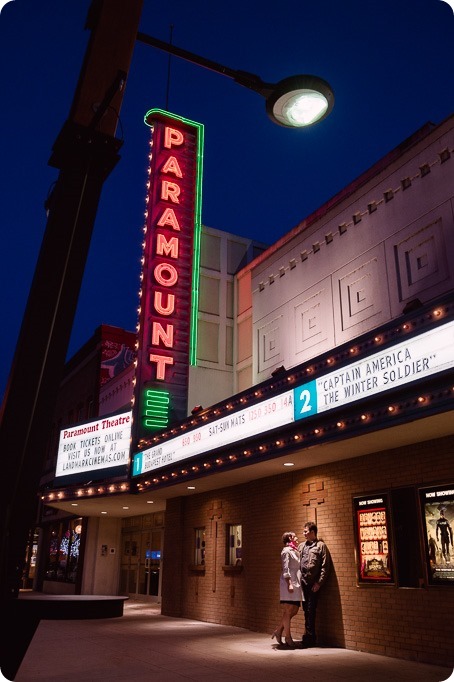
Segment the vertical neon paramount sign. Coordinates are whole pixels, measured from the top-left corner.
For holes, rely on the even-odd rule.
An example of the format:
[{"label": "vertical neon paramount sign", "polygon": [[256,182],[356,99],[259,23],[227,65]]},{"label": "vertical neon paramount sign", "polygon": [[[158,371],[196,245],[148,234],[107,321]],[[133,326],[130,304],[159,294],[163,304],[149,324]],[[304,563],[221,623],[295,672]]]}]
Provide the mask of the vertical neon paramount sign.
[{"label": "vertical neon paramount sign", "polygon": [[145,122],[151,129],[149,178],[146,201],[139,316],[136,380],[134,406],[134,430],[136,443],[152,433],[186,417],[189,365],[196,364],[198,293],[201,224],[200,220],[203,135],[202,125],[157,109],[151,109],[145,116]]}]

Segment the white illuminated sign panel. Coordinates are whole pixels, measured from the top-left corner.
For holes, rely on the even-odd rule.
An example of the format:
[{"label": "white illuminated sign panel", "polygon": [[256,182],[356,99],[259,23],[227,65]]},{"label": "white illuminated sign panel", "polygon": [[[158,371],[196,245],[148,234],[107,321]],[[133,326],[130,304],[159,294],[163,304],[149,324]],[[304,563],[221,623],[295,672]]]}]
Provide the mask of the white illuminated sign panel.
[{"label": "white illuminated sign panel", "polygon": [[454,322],[450,322],[377,353],[341,369],[322,376],[295,389],[295,420],[322,413],[386,391],[450,368],[454,367]]},{"label": "white illuminated sign panel", "polygon": [[158,468],[181,461],[208,451],[216,449],[289,423],[293,420],[293,390],[287,392],[240,411],[165,442],[155,447],[143,451],[134,455],[133,476],[139,475]]},{"label": "white illuminated sign panel", "polygon": [[248,438],[253,437],[292,422],[347,405],[358,400],[372,396],[454,367],[454,322],[449,322],[340,369],[329,373],[289,391],[169,440],[134,455],[132,476],[136,476]]},{"label": "white illuminated sign panel", "polygon": [[128,412],[109,417],[105,417],[99,420],[61,430],[59,444],[55,478],[68,476],[76,477],[85,473],[125,466],[129,463],[132,412]]}]

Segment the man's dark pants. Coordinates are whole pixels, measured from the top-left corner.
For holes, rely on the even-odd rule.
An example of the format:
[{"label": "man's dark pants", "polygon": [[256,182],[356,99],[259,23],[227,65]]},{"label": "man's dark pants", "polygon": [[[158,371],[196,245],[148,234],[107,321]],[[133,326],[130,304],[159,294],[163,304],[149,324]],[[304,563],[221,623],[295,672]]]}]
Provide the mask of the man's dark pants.
[{"label": "man's dark pants", "polygon": [[302,585],[304,597],[303,607],[305,618],[305,634],[303,637],[303,644],[309,646],[315,646],[316,642],[315,626],[316,616],[316,611],[318,599],[318,592],[312,592],[312,585],[307,585],[303,583]]}]

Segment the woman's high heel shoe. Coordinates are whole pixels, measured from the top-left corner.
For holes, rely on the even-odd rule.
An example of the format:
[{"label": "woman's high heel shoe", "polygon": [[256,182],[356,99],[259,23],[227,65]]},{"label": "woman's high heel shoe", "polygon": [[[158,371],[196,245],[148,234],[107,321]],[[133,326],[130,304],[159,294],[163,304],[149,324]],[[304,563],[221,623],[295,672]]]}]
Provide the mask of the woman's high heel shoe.
[{"label": "woman's high heel shoe", "polygon": [[282,639],[282,630],[275,630],[273,633],[271,638],[273,639],[275,638],[278,644],[281,645],[283,644]]},{"label": "woman's high heel shoe", "polygon": [[295,648],[295,645],[296,647],[294,640],[293,641],[292,637],[287,637],[286,635],[285,640],[285,644],[289,647]]}]

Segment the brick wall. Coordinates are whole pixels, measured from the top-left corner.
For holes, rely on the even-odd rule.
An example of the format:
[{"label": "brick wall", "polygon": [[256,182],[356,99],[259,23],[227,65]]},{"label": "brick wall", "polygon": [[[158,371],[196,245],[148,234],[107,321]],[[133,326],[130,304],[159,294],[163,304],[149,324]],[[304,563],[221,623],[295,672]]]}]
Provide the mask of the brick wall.
[{"label": "brick wall", "polygon": [[[333,559],[333,571],[321,594],[317,614],[319,643],[408,659],[447,665],[454,665],[454,624],[454,589],[449,586],[403,588],[387,585],[357,586],[355,564],[352,496],[378,491],[384,492],[404,486],[454,483],[453,438],[445,438],[403,448],[289,473],[207,493],[167,501],[161,613],[242,627],[270,635],[280,621],[279,586],[281,539],[283,531],[294,530],[302,537],[302,527],[307,520],[316,519],[320,537],[326,541]],[[243,524],[243,552],[242,569],[235,572],[226,571],[226,524]],[[207,529],[206,565],[203,571],[192,566],[194,559],[194,529],[203,526]],[[293,637],[300,639],[304,629],[304,618],[300,612],[293,622]]]}]

